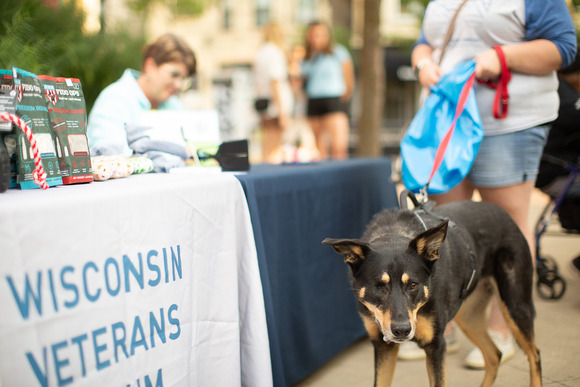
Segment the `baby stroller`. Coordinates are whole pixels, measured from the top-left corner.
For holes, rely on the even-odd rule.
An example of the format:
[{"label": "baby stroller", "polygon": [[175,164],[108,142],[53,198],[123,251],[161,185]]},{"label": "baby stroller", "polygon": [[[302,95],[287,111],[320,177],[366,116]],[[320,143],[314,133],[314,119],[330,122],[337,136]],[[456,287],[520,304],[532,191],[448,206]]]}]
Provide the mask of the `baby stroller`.
[{"label": "baby stroller", "polygon": [[[562,227],[570,232],[580,232],[580,196],[572,192],[572,188],[580,173],[580,156],[577,162],[573,163],[551,155],[544,153],[540,169],[540,173],[536,185],[544,192],[550,195],[551,199],[542,212],[535,228],[536,256],[536,270],[538,275],[537,288],[540,298],[556,300],[562,297],[566,289],[566,282],[558,273],[558,266],[553,258],[542,256],[540,252],[541,245],[540,240],[554,216],[557,212]],[[544,184],[546,180],[545,171],[555,166],[568,173],[567,176],[555,176],[548,182],[552,184]],[[553,187],[561,187],[560,192],[554,192]],[[553,184],[559,178],[560,184]]]}]

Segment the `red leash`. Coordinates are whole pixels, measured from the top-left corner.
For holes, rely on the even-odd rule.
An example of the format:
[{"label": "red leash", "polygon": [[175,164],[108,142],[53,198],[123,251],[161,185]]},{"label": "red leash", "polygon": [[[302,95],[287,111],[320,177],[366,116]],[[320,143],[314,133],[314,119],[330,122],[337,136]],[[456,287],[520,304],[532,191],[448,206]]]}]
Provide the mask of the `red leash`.
[{"label": "red leash", "polygon": [[508,113],[509,95],[507,86],[511,79],[512,74],[507,65],[503,51],[499,45],[493,47],[499,57],[501,68],[501,72],[497,82],[491,81],[482,81],[478,80],[478,83],[485,84],[496,90],[493,107],[493,114],[496,119],[502,119],[507,117]]},{"label": "red leash", "polygon": [[427,200],[427,189],[433,177],[443,160],[446,150],[455,128],[458,119],[461,115],[463,111],[470,92],[474,84],[475,78],[475,73],[473,73],[463,86],[459,96],[454,117],[449,129],[437,149],[434,160],[434,164],[430,175],[425,187],[421,190],[420,194],[425,201]]}]

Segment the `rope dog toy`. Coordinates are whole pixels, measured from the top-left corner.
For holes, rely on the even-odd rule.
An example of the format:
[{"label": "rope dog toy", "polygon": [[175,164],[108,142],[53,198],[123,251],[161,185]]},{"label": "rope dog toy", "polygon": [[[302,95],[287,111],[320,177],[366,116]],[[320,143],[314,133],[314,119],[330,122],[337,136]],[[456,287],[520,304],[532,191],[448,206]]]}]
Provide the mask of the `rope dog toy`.
[{"label": "rope dog toy", "polygon": [[32,173],[34,183],[38,185],[43,189],[47,189],[48,185],[46,182],[47,175],[43,167],[37,143],[29,126],[19,117],[13,114],[9,113],[0,113],[0,120],[4,120],[12,122],[22,130],[26,136],[31,146],[35,164],[35,169]]}]

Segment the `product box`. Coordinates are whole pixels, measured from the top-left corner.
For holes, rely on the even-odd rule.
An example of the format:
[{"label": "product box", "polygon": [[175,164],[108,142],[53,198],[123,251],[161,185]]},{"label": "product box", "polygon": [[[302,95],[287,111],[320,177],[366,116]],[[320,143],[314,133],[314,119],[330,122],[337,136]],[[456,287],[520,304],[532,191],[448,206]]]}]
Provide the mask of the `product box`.
[{"label": "product box", "polygon": [[[14,68],[12,74],[12,79],[17,98],[16,115],[26,122],[32,131],[37,144],[44,169],[47,174],[46,183],[50,186],[62,185],[62,180],[55,145],[53,141],[52,129],[48,117],[48,109],[45,102],[43,88],[36,75],[25,70]],[[14,128],[12,132],[4,137],[4,142],[9,153],[14,152],[16,156],[17,182],[21,189],[40,188],[34,182],[32,173],[35,168],[34,158],[31,146],[25,134],[18,128]]]},{"label": "product box", "polygon": [[[0,192],[4,192],[8,188],[12,188],[16,187],[16,153],[15,149],[9,154],[4,143],[4,136],[12,132],[13,123],[8,120],[0,120]],[[15,114],[17,103],[16,92],[13,88],[11,72],[7,70],[0,70],[0,113],[4,113]]]},{"label": "product box", "polygon": [[43,87],[46,105],[51,126],[58,160],[62,178],[64,184],[70,184],[88,182],[93,182],[93,177],[88,142],[86,134],[86,127],[87,117],[85,100],[80,80],[74,78],[54,77],[39,75],[38,78]]},{"label": "product box", "polygon": [[[7,151],[10,162],[10,169],[9,188],[17,188],[17,173],[16,162],[17,156],[16,141],[9,138],[6,144],[5,137],[13,132],[13,124],[9,121],[0,121],[0,141]],[[0,70],[0,90],[5,96],[9,96],[0,108],[2,112],[5,112],[15,114],[17,102],[13,82],[11,70]],[[10,94],[13,89],[14,93]]]}]

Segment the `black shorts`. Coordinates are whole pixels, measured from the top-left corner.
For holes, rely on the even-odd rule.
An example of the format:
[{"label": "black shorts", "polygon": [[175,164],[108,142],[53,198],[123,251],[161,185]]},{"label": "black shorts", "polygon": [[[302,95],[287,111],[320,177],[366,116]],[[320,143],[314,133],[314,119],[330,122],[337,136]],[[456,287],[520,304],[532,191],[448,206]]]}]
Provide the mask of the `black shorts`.
[{"label": "black shorts", "polygon": [[348,113],[348,103],[343,101],[338,97],[333,98],[322,98],[308,99],[307,108],[307,116],[312,117],[322,116],[330,113],[341,112]]}]

